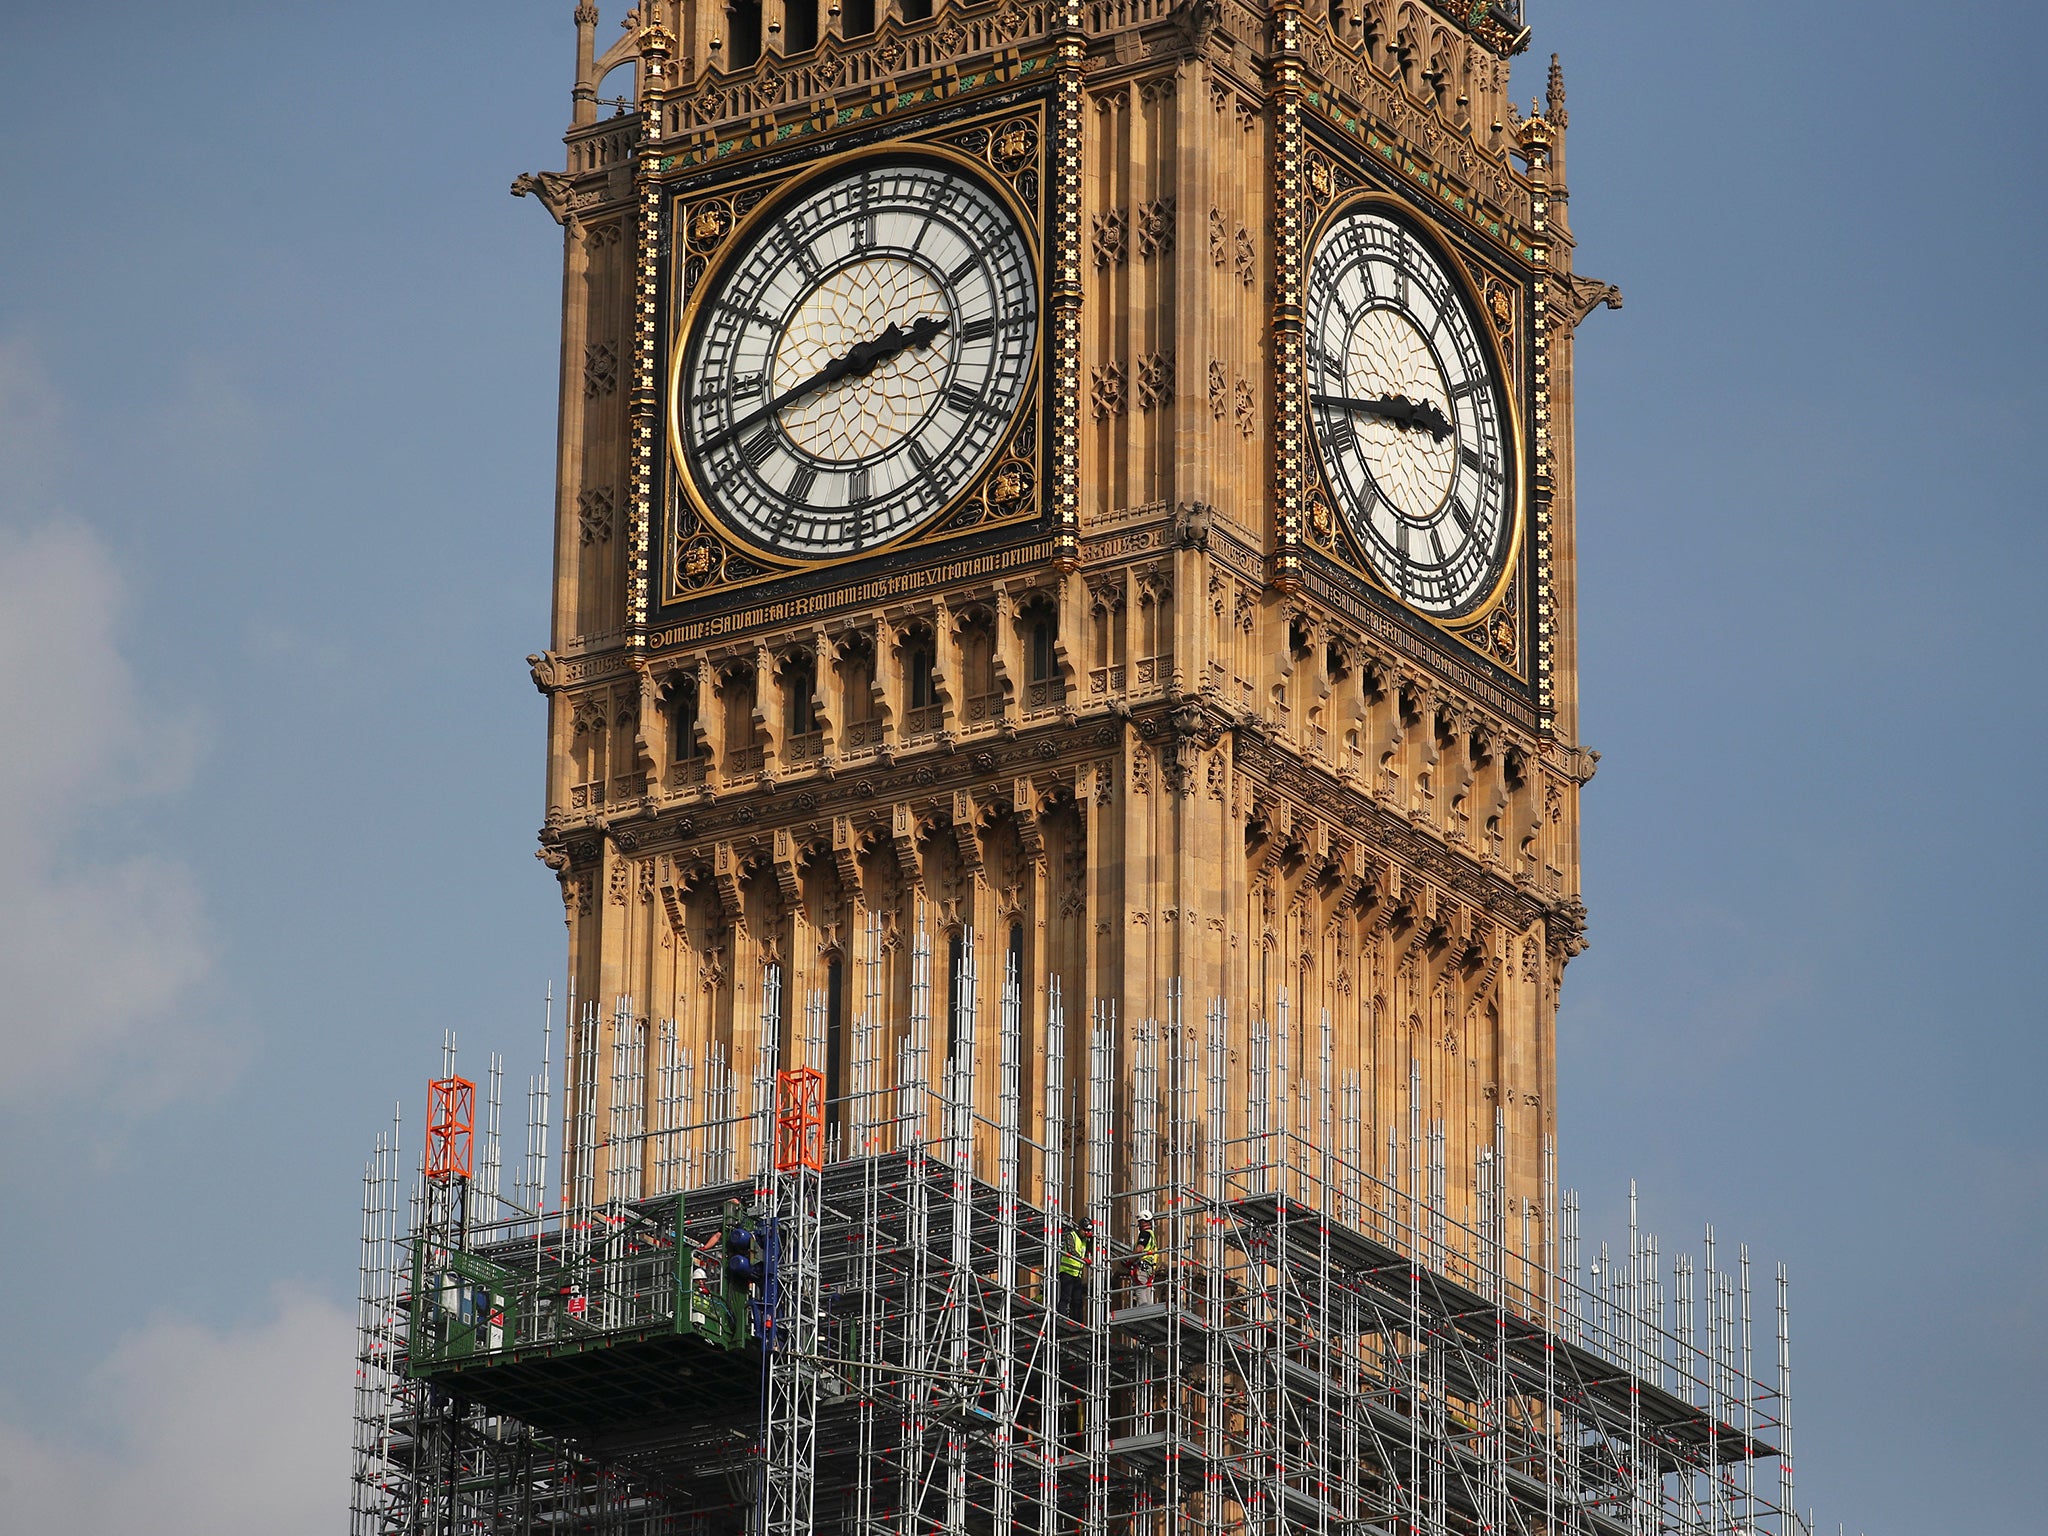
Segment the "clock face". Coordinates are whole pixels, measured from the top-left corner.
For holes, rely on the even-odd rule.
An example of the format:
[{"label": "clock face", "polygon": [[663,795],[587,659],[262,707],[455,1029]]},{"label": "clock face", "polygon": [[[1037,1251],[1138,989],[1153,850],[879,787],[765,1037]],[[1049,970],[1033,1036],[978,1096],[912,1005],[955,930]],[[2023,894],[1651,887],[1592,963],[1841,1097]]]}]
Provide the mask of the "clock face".
[{"label": "clock face", "polygon": [[1030,237],[1007,205],[979,180],[943,159],[897,155],[844,164],[749,226],[704,286],[692,310],[671,402],[671,425],[686,473],[705,508],[726,530],[785,560],[841,557],[885,544],[943,511],[993,458],[1026,395],[1036,354],[1038,301]]},{"label": "clock face", "polygon": [[1388,588],[1409,606],[1436,619],[1454,619],[1472,613],[1494,594],[1513,550],[1514,504],[1505,402],[1467,301],[1439,258],[1403,224],[1366,205],[1341,215],[1328,226],[1316,248],[1310,271],[1307,339],[1308,401],[1327,481],[1344,517]]}]

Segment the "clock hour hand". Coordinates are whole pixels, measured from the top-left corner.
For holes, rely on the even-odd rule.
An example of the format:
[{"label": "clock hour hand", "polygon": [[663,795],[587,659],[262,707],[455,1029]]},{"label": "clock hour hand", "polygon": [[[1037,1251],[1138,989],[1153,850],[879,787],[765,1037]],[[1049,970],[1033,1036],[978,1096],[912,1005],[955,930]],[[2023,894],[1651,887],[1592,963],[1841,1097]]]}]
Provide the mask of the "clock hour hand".
[{"label": "clock hour hand", "polygon": [[1452,435],[1453,425],[1438,406],[1427,400],[1412,400],[1403,395],[1382,395],[1370,398],[1325,394],[1312,394],[1310,398],[1313,404],[1333,406],[1375,416],[1405,430],[1425,430],[1436,441],[1440,442]]},{"label": "clock hour hand", "polygon": [[948,317],[924,316],[913,322],[907,332],[895,321],[879,336],[867,342],[857,343],[845,357],[824,371],[833,378],[868,375],[883,362],[908,349],[927,347],[949,324]]},{"label": "clock hour hand", "polygon": [[927,346],[950,324],[947,317],[925,316],[915,320],[907,331],[895,321],[877,337],[854,344],[844,355],[828,363],[819,372],[780,393],[703,446],[707,449],[739,437],[763,420],[777,415],[781,410],[821,388],[848,377],[865,377],[886,361],[905,350]]}]

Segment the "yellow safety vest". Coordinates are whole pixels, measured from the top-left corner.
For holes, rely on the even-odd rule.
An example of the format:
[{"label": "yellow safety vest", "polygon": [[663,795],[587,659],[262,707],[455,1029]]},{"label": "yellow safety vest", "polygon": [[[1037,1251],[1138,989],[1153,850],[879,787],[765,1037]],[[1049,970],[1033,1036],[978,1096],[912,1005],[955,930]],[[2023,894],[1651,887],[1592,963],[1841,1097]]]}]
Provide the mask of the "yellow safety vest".
[{"label": "yellow safety vest", "polygon": [[1077,1231],[1070,1235],[1069,1244],[1062,1252],[1059,1259],[1059,1273],[1065,1277],[1078,1278],[1083,1275],[1087,1256],[1086,1239]]}]

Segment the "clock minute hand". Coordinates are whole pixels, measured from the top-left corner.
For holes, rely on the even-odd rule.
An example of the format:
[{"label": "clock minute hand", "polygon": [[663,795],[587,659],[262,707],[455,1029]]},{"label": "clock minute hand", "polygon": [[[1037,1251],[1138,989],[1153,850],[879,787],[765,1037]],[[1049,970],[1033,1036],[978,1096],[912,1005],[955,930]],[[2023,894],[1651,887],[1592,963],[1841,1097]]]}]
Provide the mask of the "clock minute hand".
[{"label": "clock minute hand", "polygon": [[798,383],[739,420],[704,446],[708,449],[741,435],[761,421],[771,417],[812,392],[850,376],[865,377],[886,360],[907,349],[926,346],[950,324],[946,317],[925,316],[918,319],[907,333],[895,321],[879,336],[854,344],[847,353],[829,363],[817,373]]},{"label": "clock minute hand", "polygon": [[907,332],[895,321],[879,336],[867,342],[856,344],[841,361],[845,366],[839,376],[865,376],[881,364],[903,351],[928,346],[949,324],[949,318],[929,315],[918,318]]},{"label": "clock minute hand", "polygon": [[1427,431],[1434,441],[1441,441],[1450,436],[1453,430],[1452,424],[1432,401],[1412,400],[1403,395],[1386,395],[1370,398],[1325,394],[1312,394],[1311,403],[1334,406],[1376,416],[1404,429]]}]

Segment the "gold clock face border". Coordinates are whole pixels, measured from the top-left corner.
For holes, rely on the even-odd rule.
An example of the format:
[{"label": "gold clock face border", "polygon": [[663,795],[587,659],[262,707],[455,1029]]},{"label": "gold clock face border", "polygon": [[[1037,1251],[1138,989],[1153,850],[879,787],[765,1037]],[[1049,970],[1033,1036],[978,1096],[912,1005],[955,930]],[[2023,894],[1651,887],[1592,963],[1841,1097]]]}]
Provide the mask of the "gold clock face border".
[{"label": "gold clock face border", "polygon": [[[1018,424],[1035,415],[1042,392],[1046,329],[1041,315],[1026,376],[1028,384],[989,457],[940,508],[890,539],[854,552],[813,560],[794,560],[776,554],[730,528],[709,506],[691,474],[683,445],[676,404],[698,311],[755,231],[786,210],[808,188],[825,183],[860,162],[924,157],[950,163],[996,198],[1026,233],[1042,311],[1045,273],[1044,236],[1038,221],[1009,188],[971,157],[949,146],[917,138],[903,138],[825,156],[790,176],[750,210],[721,238],[715,260],[709,261],[671,331],[668,376],[663,412],[675,490],[688,497],[691,510],[723,539],[769,570],[735,583],[709,584],[699,592],[666,596],[664,605],[789,575],[818,571],[885,555],[929,535],[981,491],[982,482],[1003,459],[1025,456],[1016,452]],[[665,594],[674,588],[674,528],[665,528],[663,584]],[[936,133],[970,131],[976,124],[953,123],[930,130]],[[1045,133],[1042,110],[1034,108],[1041,160]],[[748,185],[744,179],[709,195],[727,195]],[[1013,109],[989,115],[994,120],[1021,115]],[[1042,488],[1041,475],[1031,494],[1036,502]],[[672,253],[678,234],[671,229]]]},{"label": "gold clock face border", "polygon": [[[1483,628],[1515,583],[1525,549],[1528,508],[1528,452],[1516,377],[1485,307],[1484,296],[1444,229],[1400,196],[1367,187],[1332,199],[1308,232],[1303,245],[1304,270],[1312,266],[1319,246],[1333,221],[1363,207],[1382,208],[1418,230],[1468,306],[1468,317],[1485,348],[1504,402],[1515,478],[1511,540],[1499,574],[1486,596],[1462,618],[1443,620],[1412,606],[1391,589],[1361,550],[1335,495],[1319,431],[1311,429],[1317,472],[1317,493],[1330,505],[1333,520],[1356,557],[1341,561],[1405,612],[1477,651],[1495,665],[1505,665],[1496,652],[1471,640],[1472,633]],[[1507,670],[1525,679],[1535,676],[1526,659],[1534,646],[1518,647],[1518,663]],[[1334,546],[1325,545],[1325,552],[1335,555]],[[1306,387],[1306,373],[1296,383]]]}]

